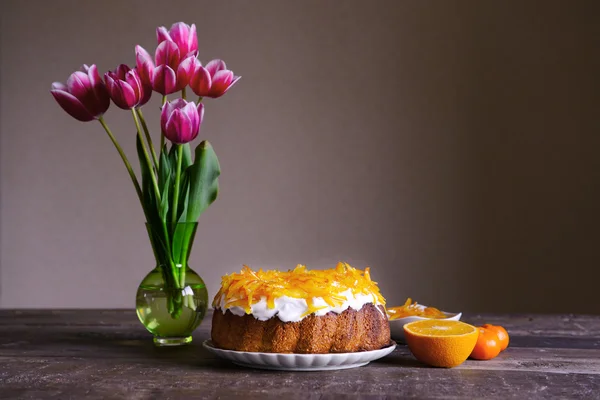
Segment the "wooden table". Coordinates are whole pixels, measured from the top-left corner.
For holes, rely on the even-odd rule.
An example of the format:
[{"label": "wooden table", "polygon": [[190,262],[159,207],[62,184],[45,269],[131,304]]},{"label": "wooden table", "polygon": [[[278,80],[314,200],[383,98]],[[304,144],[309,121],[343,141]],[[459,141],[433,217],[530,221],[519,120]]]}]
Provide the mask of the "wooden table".
[{"label": "wooden table", "polygon": [[473,324],[500,323],[507,328],[511,336],[511,346],[496,359],[489,361],[468,361],[455,369],[429,368],[417,362],[405,346],[400,346],[390,355],[365,367],[346,370],[319,372],[286,372],[245,369],[213,357],[200,344],[209,337],[210,314],[196,332],[192,345],[178,348],[155,348],[149,335],[138,321],[134,312],[129,310],[74,310],[70,311],[32,310],[24,311],[0,310],[0,398],[172,398],[228,398],[259,399],[270,397],[286,399],[364,398],[368,399],[420,397],[433,398],[480,398],[485,397],[530,399],[541,398],[600,398],[600,316],[553,315],[465,315],[464,320]]}]

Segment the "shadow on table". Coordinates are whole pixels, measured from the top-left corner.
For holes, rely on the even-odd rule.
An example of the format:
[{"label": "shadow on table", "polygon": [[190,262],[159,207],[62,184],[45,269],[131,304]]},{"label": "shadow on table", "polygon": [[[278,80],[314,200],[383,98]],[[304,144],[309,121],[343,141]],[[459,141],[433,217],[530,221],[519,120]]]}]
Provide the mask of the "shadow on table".
[{"label": "shadow on table", "polygon": [[[213,370],[247,370],[228,361],[216,358],[202,346],[202,342],[208,338],[205,332],[197,332],[192,343],[188,345],[179,347],[156,347],[153,343],[151,335],[143,330],[122,330],[109,329],[101,327],[93,331],[76,329],[72,326],[62,327],[54,326],[40,335],[39,329],[9,333],[0,331],[0,349],[3,355],[10,355],[11,351],[21,355],[25,354],[33,357],[56,356],[111,360],[126,360],[140,363],[165,364],[176,364],[179,368],[188,366],[195,369],[209,368]],[[373,364],[419,368],[426,367],[411,356],[409,351],[402,346],[384,358],[374,361]],[[19,338],[17,342],[13,340]]]},{"label": "shadow on table", "polygon": [[195,335],[191,344],[179,347],[157,347],[153,344],[152,335],[141,329],[133,331],[129,329],[123,331],[101,327],[92,331],[89,327],[73,329],[73,326],[54,326],[48,329],[40,328],[29,329],[17,332],[13,331],[9,332],[0,330],[0,354],[7,356],[13,355],[37,357],[51,356],[113,360],[125,359],[136,362],[168,363],[173,363],[182,366],[220,368],[233,368],[231,364],[217,359],[202,347],[202,342],[207,338],[200,334]]},{"label": "shadow on table", "polygon": [[373,363],[379,365],[389,365],[398,367],[419,368],[429,368],[428,366],[418,361],[411,356],[395,352],[387,356],[372,362]]}]

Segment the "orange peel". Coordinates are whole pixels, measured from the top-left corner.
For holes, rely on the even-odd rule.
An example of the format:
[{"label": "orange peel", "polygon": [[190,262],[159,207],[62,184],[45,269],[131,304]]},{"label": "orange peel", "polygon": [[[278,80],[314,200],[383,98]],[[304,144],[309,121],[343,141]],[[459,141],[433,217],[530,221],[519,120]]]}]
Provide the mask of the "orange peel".
[{"label": "orange peel", "polygon": [[306,314],[310,314],[325,307],[314,304],[314,298],[322,298],[324,302],[333,307],[341,306],[347,299],[342,293],[349,290],[355,295],[372,295],[379,304],[385,305],[385,299],[381,294],[376,282],[371,280],[369,266],[364,271],[352,267],[346,263],[340,261],[334,269],[322,270],[309,270],[303,265],[299,265],[292,270],[284,271],[272,270],[264,271],[260,268],[257,272],[245,265],[240,272],[223,276],[221,287],[213,301],[213,307],[218,308],[224,303],[224,308],[240,307],[250,314],[252,305],[265,298],[269,309],[275,308],[275,299],[283,296],[306,299],[308,307]]},{"label": "orange peel", "polygon": [[417,302],[413,302],[411,298],[408,298],[404,305],[400,306],[387,308],[388,318],[390,321],[406,317],[415,316],[434,319],[443,319],[447,317],[443,312],[436,308],[432,307],[424,307],[420,306]]}]

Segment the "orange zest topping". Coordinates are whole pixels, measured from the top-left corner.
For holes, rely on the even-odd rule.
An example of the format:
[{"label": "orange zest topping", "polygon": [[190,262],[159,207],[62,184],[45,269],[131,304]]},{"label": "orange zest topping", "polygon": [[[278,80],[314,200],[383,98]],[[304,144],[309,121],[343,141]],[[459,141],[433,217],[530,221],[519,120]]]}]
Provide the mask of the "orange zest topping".
[{"label": "orange zest topping", "polygon": [[284,272],[275,270],[264,271],[261,269],[256,272],[246,266],[238,273],[223,276],[221,287],[213,301],[213,307],[220,308],[224,298],[224,308],[241,307],[250,315],[252,305],[265,298],[269,309],[275,308],[275,299],[284,296],[295,298],[306,299],[308,309],[304,315],[308,315],[326,307],[326,306],[314,304],[314,298],[321,298],[328,305],[332,307],[340,307],[347,299],[342,293],[349,290],[355,295],[373,295],[375,301],[379,304],[385,305],[385,300],[380,293],[376,282],[372,281],[368,266],[364,271],[353,268],[349,264],[340,262],[335,269],[323,270],[309,270],[303,265],[298,265],[295,269]]},{"label": "orange zest topping", "polygon": [[418,316],[427,318],[438,319],[443,319],[448,317],[445,314],[436,308],[432,307],[423,307],[419,305],[415,302],[413,303],[411,298],[408,298],[404,305],[395,307],[387,308],[388,318],[389,320],[393,320],[406,317],[413,316]]}]

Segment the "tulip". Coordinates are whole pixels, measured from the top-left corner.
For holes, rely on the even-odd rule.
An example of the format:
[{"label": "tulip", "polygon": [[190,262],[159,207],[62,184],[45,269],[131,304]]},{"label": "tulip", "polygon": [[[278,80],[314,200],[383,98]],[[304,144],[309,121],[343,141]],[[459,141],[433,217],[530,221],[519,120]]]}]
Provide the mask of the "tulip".
[{"label": "tulip", "polygon": [[161,127],[165,137],[174,143],[179,144],[187,143],[193,140],[197,137],[203,119],[204,111],[204,107],[202,103],[197,105],[193,102],[188,102],[183,99],[176,99],[164,104],[161,114]]},{"label": "tulip", "polygon": [[196,95],[203,97],[218,98],[227,92],[241,77],[239,76],[235,76],[233,72],[227,69],[224,61],[218,59],[210,61],[204,68],[197,59],[194,73],[190,81],[190,86]]},{"label": "tulip", "polygon": [[197,55],[198,47],[198,41],[195,24],[189,25],[182,22],[174,23],[168,32],[165,27],[157,27],[157,35],[158,45],[165,41],[174,42],[178,47],[180,56],[187,57],[192,53],[194,57]]},{"label": "tulip", "polygon": [[136,63],[139,75],[143,83],[163,95],[171,94],[182,89],[188,85],[195,69],[195,63],[196,57],[194,53],[188,55],[182,59],[180,57],[180,51],[177,45],[172,41],[165,40],[159,44],[155,52],[154,61],[147,51],[140,46],[136,46]]},{"label": "tulip", "polygon": [[143,84],[139,75],[136,69],[130,69],[126,64],[121,64],[113,71],[109,71],[104,75],[109,94],[114,103],[120,108],[125,109],[130,109],[135,107],[139,107],[147,103],[151,96],[152,91],[150,87]]},{"label": "tulip", "polygon": [[58,103],[69,115],[80,121],[89,121],[100,118],[107,110],[110,104],[110,98],[106,87],[99,74],[95,64],[88,66],[84,64],[81,70],[71,74],[67,81],[66,85],[59,82],[53,82],[51,92]]}]

